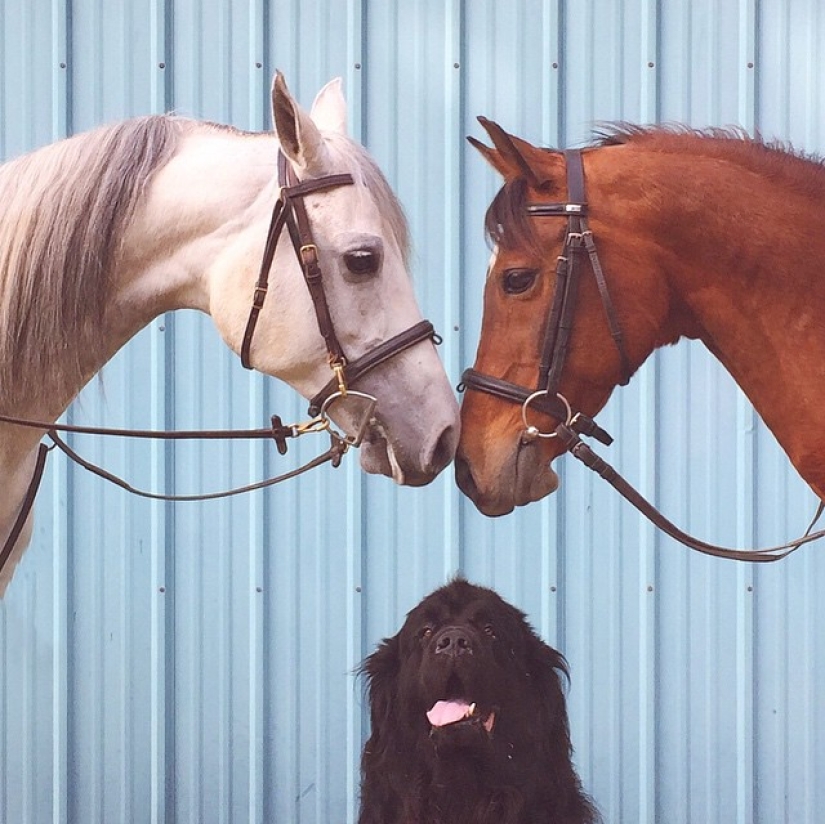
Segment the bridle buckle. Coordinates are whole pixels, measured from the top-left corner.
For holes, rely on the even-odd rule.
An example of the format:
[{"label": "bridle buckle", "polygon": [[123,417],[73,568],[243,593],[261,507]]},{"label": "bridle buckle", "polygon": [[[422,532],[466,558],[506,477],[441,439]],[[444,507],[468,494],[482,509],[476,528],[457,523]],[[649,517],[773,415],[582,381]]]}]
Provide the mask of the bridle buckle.
[{"label": "bridle buckle", "polygon": [[305,266],[318,261],[318,253],[317,246],[313,243],[301,245],[299,251],[299,255],[303,264]]}]

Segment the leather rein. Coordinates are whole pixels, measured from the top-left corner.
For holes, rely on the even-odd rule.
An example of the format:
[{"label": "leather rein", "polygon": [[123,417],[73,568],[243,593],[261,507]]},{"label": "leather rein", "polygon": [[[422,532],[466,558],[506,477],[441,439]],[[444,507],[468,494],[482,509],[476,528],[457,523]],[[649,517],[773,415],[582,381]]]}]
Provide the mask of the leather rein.
[{"label": "leather rein", "polygon": [[[568,201],[525,205],[527,213],[534,217],[567,217],[567,229],[562,251],[557,260],[555,288],[541,351],[536,388],[530,389],[469,368],[464,371],[459,390],[472,389],[521,405],[524,428],[522,440],[527,442],[540,438],[557,438],[569,452],[609,483],[660,530],[689,548],[713,556],[753,562],[772,562],[782,559],[806,543],[825,537],[825,530],[811,532],[825,507],[822,501],[804,536],[784,544],[767,548],[742,550],[723,547],[701,541],[679,529],[612,467],[580,439],[582,435],[592,437],[605,445],[612,444],[612,437],[590,417],[573,409],[568,401],[558,390],[572,332],[579,285],[586,256],[595,278],[611,335],[619,353],[621,373],[620,386],[628,383],[632,372],[625,348],[621,328],[587,220],[587,206],[581,150],[574,149],[563,152],[566,161]],[[542,431],[528,422],[531,407],[560,421],[553,431]]]},{"label": "leather rein", "polygon": [[[57,447],[72,460],[87,470],[135,495],[155,500],[176,502],[209,500],[227,497],[272,486],[328,462],[337,467],[350,446],[359,446],[370,424],[378,400],[374,396],[351,389],[350,385],[395,355],[425,340],[441,342],[431,322],[423,320],[383,342],[355,360],[349,362],[336,335],[323,284],[323,275],[304,200],[304,196],[355,183],[351,174],[337,174],[299,182],[285,156],[279,150],[278,163],[279,197],[273,208],[259,273],[242,342],[240,355],[243,366],[250,370],[252,342],[258,318],[267,296],[269,275],[280,236],[286,226],[312,301],[319,330],[324,340],[333,377],[309,402],[310,421],[285,425],[279,415],[272,415],[270,428],[239,430],[204,430],[190,431],[140,430],[79,426],[0,415],[0,422],[45,431],[53,445],[40,444],[32,477],[10,533],[0,552],[0,571],[6,563],[31,511],[44,470],[47,453]],[[287,439],[326,430],[330,437],[330,448],[295,470],[251,484],[219,492],[188,495],[169,495],[139,490],[121,478],[84,459],[63,440],[58,433],[85,434],[159,440],[238,440],[273,439],[280,455],[287,453]],[[349,395],[366,401],[366,411],[354,436],[343,435],[333,428],[327,413],[333,403]]]}]

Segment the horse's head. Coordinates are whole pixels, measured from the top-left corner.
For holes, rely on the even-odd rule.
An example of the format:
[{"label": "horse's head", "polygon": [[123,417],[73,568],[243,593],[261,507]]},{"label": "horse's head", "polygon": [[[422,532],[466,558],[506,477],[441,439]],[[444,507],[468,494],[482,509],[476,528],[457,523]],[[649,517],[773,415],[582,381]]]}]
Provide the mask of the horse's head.
[{"label": "horse's head", "polygon": [[[351,364],[422,320],[409,275],[407,225],[399,203],[373,159],[346,134],[347,111],[339,79],[321,89],[309,113],[294,101],[279,73],[272,86],[273,119],[286,165],[280,172],[300,203],[277,242],[266,296],[246,356],[256,370],[282,378],[310,399],[334,377],[331,360]],[[364,434],[360,460],[365,471],[392,476],[397,482],[413,485],[427,484],[452,460],[458,440],[458,405],[430,337],[421,340],[393,355],[351,382],[348,388],[378,399]],[[220,327],[231,346],[240,352],[258,263],[248,258],[244,288],[222,289],[210,308]],[[328,408],[329,416],[350,435],[354,434],[364,414],[363,398],[354,395],[335,400]],[[300,265],[304,255],[317,257],[319,277],[313,295]],[[269,189],[260,207],[271,210],[276,194]],[[298,207],[311,238],[310,251],[301,230]],[[320,316],[328,310],[329,325]]]},{"label": "horse's head", "polygon": [[[487,212],[486,227],[493,249],[486,280],[482,324],[474,371],[484,382],[485,376],[509,384],[521,397],[488,391],[469,377],[461,411],[462,433],[455,465],[458,485],[486,515],[500,515],[554,492],[559,480],[550,463],[565,449],[551,433],[568,416],[567,409],[593,417],[605,404],[612,391],[651,350],[623,320],[629,305],[647,304],[641,326],[647,327],[667,309],[649,292],[647,284],[624,277],[635,262],[633,242],[617,243],[628,231],[629,217],[613,210],[608,218],[608,195],[617,182],[606,156],[614,149],[587,153],[587,208],[580,210],[588,219],[608,279],[611,305],[624,340],[617,347],[585,245],[577,249],[580,281],[570,317],[560,319],[556,293],[567,279],[567,259],[574,253],[568,244],[570,231],[567,184],[567,165],[564,154],[541,149],[506,133],[495,124],[480,118],[495,144],[492,149],[471,138],[471,142],[506,180]],[[564,345],[560,325],[573,325],[564,354],[551,370],[555,349]],[[523,406],[527,396],[545,388],[555,368],[557,381],[547,397],[540,394]],[[621,271],[624,281],[618,284],[610,274]]]}]

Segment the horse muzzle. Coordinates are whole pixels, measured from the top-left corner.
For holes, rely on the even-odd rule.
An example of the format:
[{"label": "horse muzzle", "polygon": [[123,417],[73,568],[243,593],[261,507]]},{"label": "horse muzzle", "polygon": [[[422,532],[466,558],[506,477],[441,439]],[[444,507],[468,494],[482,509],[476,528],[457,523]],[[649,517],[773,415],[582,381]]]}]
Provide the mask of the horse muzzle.
[{"label": "horse muzzle", "polygon": [[479,463],[471,464],[460,448],[455,460],[455,475],[457,484],[462,492],[471,499],[480,512],[488,516],[495,517],[508,514],[516,508],[538,500],[555,491],[559,485],[559,478],[552,466],[542,455],[542,451],[537,441],[526,441],[520,437],[502,462],[487,463],[483,472],[478,470]]}]

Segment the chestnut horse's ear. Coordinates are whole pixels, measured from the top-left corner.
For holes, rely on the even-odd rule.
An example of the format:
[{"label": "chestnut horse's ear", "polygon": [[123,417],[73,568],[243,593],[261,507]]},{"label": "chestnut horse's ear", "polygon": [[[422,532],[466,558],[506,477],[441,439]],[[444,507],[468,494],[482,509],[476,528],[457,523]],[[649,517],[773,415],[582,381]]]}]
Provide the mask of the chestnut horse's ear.
[{"label": "chestnut horse's ear", "polygon": [[478,150],[489,164],[503,177],[512,177],[518,174],[518,170],[506,161],[506,158],[496,150],[487,146],[482,142],[471,136],[467,136],[467,140],[474,148]]},{"label": "chestnut horse's ear", "polygon": [[540,188],[543,183],[526,159],[518,144],[529,145],[507,133],[500,125],[480,115],[478,120],[490,137],[499,154],[508,162],[511,173],[515,169],[517,175],[523,177],[534,187]]}]

